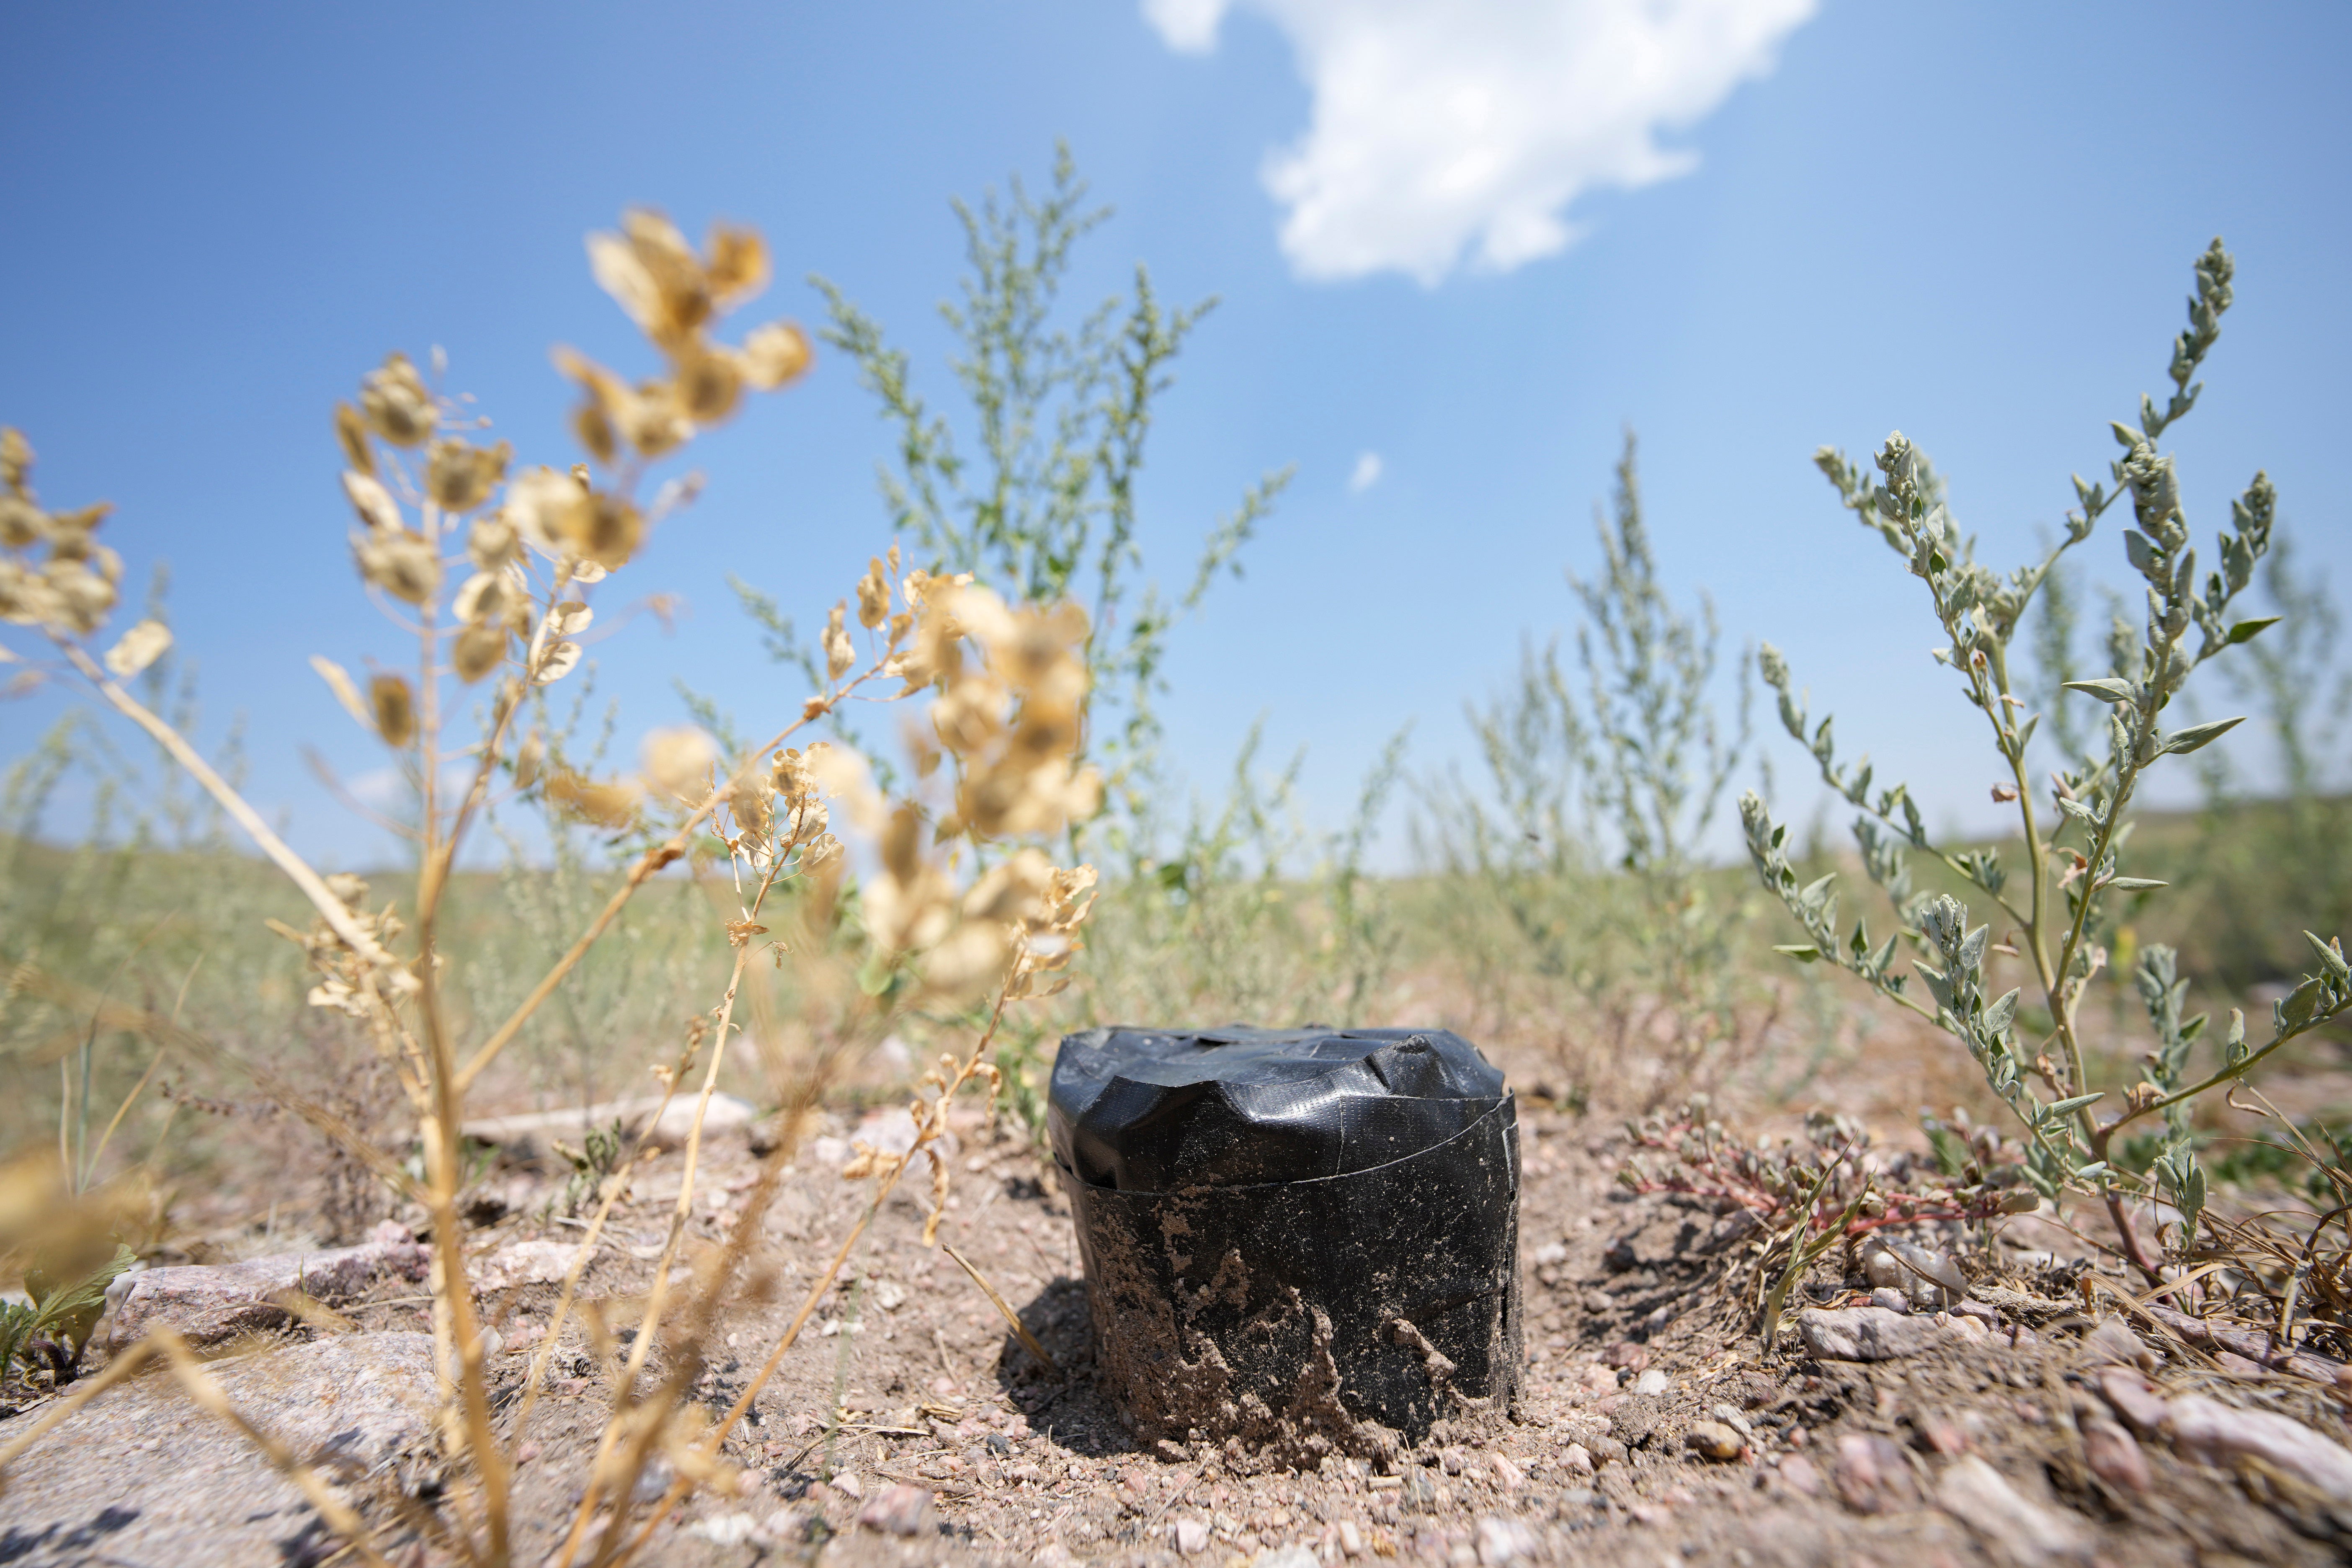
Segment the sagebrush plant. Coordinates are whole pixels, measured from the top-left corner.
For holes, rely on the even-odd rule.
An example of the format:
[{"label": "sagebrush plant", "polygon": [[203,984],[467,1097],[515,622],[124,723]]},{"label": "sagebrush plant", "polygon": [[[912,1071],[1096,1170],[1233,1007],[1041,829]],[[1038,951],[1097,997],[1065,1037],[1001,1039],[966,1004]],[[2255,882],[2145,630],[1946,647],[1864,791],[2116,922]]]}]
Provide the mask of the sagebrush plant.
[{"label": "sagebrush plant", "polygon": [[[1102,780],[1079,756],[1089,687],[1085,611],[1067,603],[1015,608],[971,578],[903,568],[893,546],[833,610],[814,691],[765,743],[729,757],[696,729],[656,731],[634,775],[585,773],[550,742],[537,695],[577,670],[598,584],[629,566],[651,530],[693,495],[699,479],[674,479],[645,496],[654,468],[758,392],[795,381],[812,358],[799,328],[775,321],[729,345],[716,325],[766,282],[769,255],[755,232],[719,224],[699,253],[659,214],[631,211],[621,233],[590,237],[591,268],[658,352],[660,374],[634,382],[562,348],[556,363],[583,389],[571,423],[591,462],[510,474],[511,449],[475,440],[483,423],[394,353],[335,415],[357,569],[372,598],[414,648],[413,676],[385,668],[362,687],[330,658],[311,661],[345,709],[390,749],[415,791],[415,889],[404,911],[349,874],[322,876],[285,844],[224,775],[125,684],[169,648],[170,632],[150,617],[93,651],[113,608],[121,565],[91,537],[103,510],[45,510],[31,488],[32,450],[14,429],[0,435],[0,617],[45,636],[49,655],[26,663],[76,675],[166,751],[303,894],[316,917],[307,931],[280,926],[313,970],[310,1005],[353,1020],[395,1072],[418,1124],[417,1173],[331,1112],[172,1019],[98,998],[96,1017],[209,1065],[240,1068],[425,1211],[433,1245],[432,1313],[443,1399],[436,1431],[454,1481],[430,1523],[442,1549],[501,1568],[516,1552],[511,1469],[582,1275],[649,1142],[583,1157],[602,1189],[518,1405],[496,1395],[464,1259],[459,1203],[469,1172],[460,1131],[467,1095],[652,878],[684,860],[732,884],[723,920],[732,970],[675,1053],[651,1065],[665,1099],[699,1083],[680,1192],[641,1316],[625,1352],[593,1311],[584,1321],[611,1382],[611,1411],[588,1481],[551,1563],[616,1564],[635,1558],[670,1507],[696,1487],[735,1484],[721,1447],[814,1310],[866,1226],[855,1226],[730,1413],[715,1419],[690,1397],[719,1313],[773,1283],[775,1268],[751,1250],[796,1131],[849,1052],[918,1002],[986,1016],[968,1052],[943,1056],[913,1094],[914,1147],[894,1157],[862,1151],[850,1173],[877,1181],[870,1216],[910,1163],[930,1162],[935,1238],[950,1172],[934,1150],[954,1094],[977,1079],[995,1089],[988,1047],[1008,1005],[1059,990],[1092,900],[1092,868],[1056,868],[1040,849],[1100,806]],[[634,845],[625,876],[497,1027],[462,1031],[448,1003],[450,978],[469,958],[441,929],[459,847],[498,792],[524,795]],[[755,960],[832,966],[846,946],[863,953],[855,973],[815,974],[855,1021],[771,1086],[787,1129],[721,1255],[675,1279],[702,1141],[748,968]],[[245,1431],[364,1562],[384,1562],[374,1534],[349,1500],[232,1407],[180,1338],[159,1327],[0,1451],[0,1471],[91,1398],[160,1356],[199,1403]],[[936,690],[906,799],[887,799],[845,747],[786,742],[869,688],[890,700]],[[58,1169],[20,1159],[0,1184],[0,1247],[35,1263],[120,1226],[120,1194],[65,1204]],[[852,889],[826,796],[877,841],[877,869]],[[457,691],[486,683],[478,735],[457,743]],[[658,1457],[677,1478],[658,1505],[638,1503],[638,1479]],[[444,763],[462,759],[470,778],[454,798],[442,788]]]},{"label": "sagebrush plant", "polygon": [[[1079,602],[1089,613],[1083,654],[1096,696],[1096,722],[1079,754],[1100,766],[1114,811],[1095,826],[1128,860],[1150,857],[1153,847],[1132,837],[1132,814],[1149,811],[1158,777],[1163,662],[1174,626],[1200,607],[1221,574],[1240,574],[1242,554],[1292,477],[1288,468],[1264,474],[1207,533],[1181,591],[1164,590],[1149,571],[1141,537],[1140,487],[1150,434],[1184,344],[1217,300],[1171,307],[1161,300],[1146,266],[1136,264],[1131,292],[1076,311],[1065,299],[1077,247],[1112,214],[1095,205],[1066,144],[1040,194],[1014,175],[1004,191],[952,205],[964,239],[965,270],[956,299],[939,307],[956,346],[950,368],[965,408],[952,419],[920,391],[910,355],[836,284],[817,277],[831,318],[821,337],[853,361],[895,443],[877,477],[892,531],[932,572],[971,573],[1030,603]],[[738,582],[746,608],[767,627],[773,654],[807,667],[814,657],[767,595]]]},{"label": "sagebrush plant", "polygon": [[[2155,1284],[2167,1255],[2186,1259],[2212,1224],[2191,1124],[2200,1098],[2230,1089],[2285,1045],[2352,1005],[2352,974],[2338,943],[2307,936],[2320,966],[2274,1006],[2270,1040],[2250,1046],[2242,1013],[2233,1010],[2210,1071],[2190,1070],[2208,1019],[2183,1016],[2188,986],[2168,945],[2141,948],[2131,974],[2155,1037],[2136,1084],[2095,1084],[2079,1019],[2089,989],[2110,958],[2103,939],[2116,899],[2162,885],[2122,870],[2136,795],[2160,759],[2197,752],[2240,721],[2230,718],[2166,728],[2166,712],[2198,668],[2264,630],[2274,617],[2234,618],[2232,609],[2270,545],[2277,498],[2260,472],[2235,500],[2213,551],[2219,565],[2200,579],[2172,458],[2158,443],[2202,391],[2195,378],[2231,300],[2232,260],[2218,239],[2197,259],[2188,326],[2174,342],[2166,405],[2143,395],[2137,422],[2111,426],[2122,454],[2111,463],[2112,486],[2076,479],[2064,538],[2005,577],[1975,562],[1926,456],[1897,432],[1875,454],[1876,479],[1829,447],[1815,458],[1847,508],[1906,562],[1948,641],[1934,654],[1984,720],[2003,774],[1992,795],[2017,807],[2021,844],[1953,851],[1934,843],[1906,785],[1874,784],[1869,762],[1840,763],[1829,717],[1811,722],[1784,658],[1768,644],[1759,658],[1789,732],[1808,746],[1827,785],[1858,810],[1853,826],[1864,869],[1893,904],[1894,931],[1874,943],[1866,919],[1841,927],[1834,874],[1801,883],[1788,852],[1787,832],[1753,792],[1740,800],[1748,847],[1763,883],[1785,903],[1811,940],[1781,948],[1801,960],[1832,963],[1961,1041],[2026,1131],[2023,1173],[2043,1197],[2084,1194],[2105,1205],[2121,1256]],[[2125,557],[2145,584],[2145,619],[2117,624],[2114,674],[2064,685],[2109,707],[2103,748],[2068,763],[2049,778],[2049,817],[2041,816],[2026,756],[2041,718],[2021,693],[2011,647],[2034,595],[2115,503],[2128,499],[2134,525],[2124,531]],[[1958,897],[1913,891],[1909,860],[1915,853],[1937,858],[2000,911],[2001,939]],[[2120,1164],[2116,1137],[2148,1116],[2163,1118],[2164,1149],[2145,1177]],[[1994,995],[1987,967],[1995,952],[2025,964],[2041,999],[2035,1018],[2021,1009],[2021,987]],[[2131,1201],[2162,1194],[2180,1214],[2153,1252],[2132,1221]],[[1897,959],[1906,942],[1928,999],[1914,994]],[[2347,1249],[2336,1245],[2326,1271],[2339,1275]]]},{"label": "sagebrush plant", "polygon": [[[1712,605],[1702,595],[1695,614],[1676,606],[1660,583],[1641,499],[1634,438],[1627,435],[1612,507],[1595,521],[1603,566],[1595,578],[1568,577],[1580,613],[1572,674],[1557,642],[1524,651],[1517,687],[1469,715],[1487,777],[1484,793],[1451,778],[1428,790],[1432,810],[1418,826],[1423,851],[1447,872],[1449,922],[1464,928],[1462,946],[1492,968],[1479,988],[1500,1005],[1531,970],[1559,1062],[1580,1096],[1600,1087],[1646,1110],[1706,1075],[1718,1076],[1769,1024],[1769,1005],[1744,1027],[1745,976],[1735,950],[1748,902],[1709,876],[1701,843],[1749,741],[1745,663],[1738,710],[1727,726],[1717,714],[1712,689],[1721,654]],[[1489,928],[1499,910],[1510,939],[1498,943]]]}]

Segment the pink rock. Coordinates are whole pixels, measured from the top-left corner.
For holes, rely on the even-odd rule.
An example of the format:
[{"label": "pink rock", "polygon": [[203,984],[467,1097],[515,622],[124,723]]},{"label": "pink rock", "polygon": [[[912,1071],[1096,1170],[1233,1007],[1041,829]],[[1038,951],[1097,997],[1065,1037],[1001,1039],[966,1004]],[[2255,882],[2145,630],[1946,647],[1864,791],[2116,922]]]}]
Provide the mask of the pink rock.
[{"label": "pink rock", "polygon": [[883,1489],[863,1503],[856,1519],[861,1526],[902,1537],[912,1537],[921,1533],[929,1520],[934,1495],[928,1489],[908,1484],[898,1484]]},{"label": "pink rock", "polygon": [[1937,1491],[1937,1502],[2003,1558],[2020,1563],[2088,1560],[2093,1545],[2093,1533],[2080,1519],[2026,1499],[1984,1459],[1968,1456],[1955,1462],[1945,1473]]},{"label": "pink rock", "polygon": [[2166,1403],[2151,1383],[2134,1368],[2112,1365],[2099,1372],[2096,1384],[2102,1395],[2129,1426],[2142,1436],[2152,1435],[2163,1426],[2168,1414]]},{"label": "pink rock", "polygon": [[1917,1505],[1918,1489],[1903,1450],[1889,1439],[1875,1435],[1849,1433],[1839,1437],[1836,1484],[1840,1498],[1854,1511],[1869,1514],[1896,1511]]},{"label": "pink rock", "polygon": [[2165,1426],[2179,1448],[2189,1457],[2226,1467],[2239,1458],[2252,1458],[2295,1477],[2339,1505],[2352,1505],[2352,1452],[2289,1417],[2273,1413],[2232,1408],[2204,1395],[2189,1394],[2168,1402]]},{"label": "pink rock", "polygon": [[376,1238],[357,1247],[262,1257],[224,1266],[167,1266],[124,1276],[117,1282],[105,1343],[110,1352],[125,1351],[156,1323],[170,1325],[193,1345],[210,1346],[243,1334],[283,1329],[296,1318],[279,1298],[297,1291],[330,1305],[357,1297],[383,1279],[424,1281],[429,1270],[430,1249],[411,1240],[404,1229],[380,1225]]},{"label": "pink rock", "polygon": [[1809,1459],[1801,1456],[1792,1455],[1783,1458],[1777,1468],[1777,1474],[1790,1489],[1809,1499],[1820,1495],[1821,1480],[1818,1472]]},{"label": "pink rock", "polygon": [[2136,1493],[2146,1492],[2153,1482],[2148,1464],[2136,1439],[2124,1427],[2103,1416],[2092,1415],[2082,1422],[2081,1432],[2086,1462],[2093,1474],[2116,1489]]}]

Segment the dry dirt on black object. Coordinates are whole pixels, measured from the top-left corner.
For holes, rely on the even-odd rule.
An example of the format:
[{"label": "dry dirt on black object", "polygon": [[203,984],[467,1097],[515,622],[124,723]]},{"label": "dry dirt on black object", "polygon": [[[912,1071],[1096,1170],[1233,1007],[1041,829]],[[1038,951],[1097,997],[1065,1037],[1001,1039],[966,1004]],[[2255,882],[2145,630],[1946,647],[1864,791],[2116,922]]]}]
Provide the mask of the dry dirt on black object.
[{"label": "dry dirt on black object", "polygon": [[[1713,1211],[1612,1185],[1622,1148],[1587,1121],[1525,1107],[1522,1229],[1528,1364],[1513,1417],[1481,1445],[1416,1450],[1391,1478],[1336,1458],[1314,1473],[1248,1474],[1219,1455],[1139,1447],[1094,1390],[1086,1305],[1065,1201],[1030,1146],[968,1126],[956,1155],[957,1199],[941,1235],[987,1273],[1060,1364],[1057,1375],[1034,1363],[955,1263],[920,1245],[921,1210],[911,1197],[892,1200],[855,1257],[857,1281],[835,1292],[728,1451],[758,1478],[751,1496],[698,1499],[659,1528],[648,1560],[661,1563],[1094,1562],[1216,1568],[1291,1546],[1372,1568],[1381,1562],[1932,1565],[2012,1562],[1935,1502],[1939,1479],[1971,1454],[1990,1464],[2018,1495],[2077,1522],[2081,1552],[2045,1560],[2181,1565],[2340,1561],[2325,1516],[2251,1501],[2237,1479],[2182,1463],[2159,1443],[2145,1447],[2155,1485],[2136,1497],[2086,1484],[2067,1421],[2080,1346],[2061,1329],[2033,1346],[1957,1345],[1896,1363],[1758,1364],[1755,1339],[1720,1280],[1727,1226]],[[723,1409],[866,1198],[805,1153],[770,1215],[772,1240],[791,1265],[777,1300],[733,1313],[726,1330],[739,1362],[718,1364],[698,1394]],[[541,1400],[516,1495],[519,1563],[539,1564],[567,1524],[604,1418],[601,1375],[581,1357]],[[678,1174],[673,1155],[645,1174],[583,1289],[618,1326],[645,1289]],[[738,1143],[708,1156],[692,1231],[713,1246],[750,1187],[755,1163]],[[554,1288],[535,1283],[485,1297],[508,1342],[501,1373],[517,1385]],[[485,1255],[521,1239],[578,1232],[525,1217],[554,1188],[520,1171],[499,1178],[517,1215],[477,1233]],[[1866,1494],[1843,1498],[1837,1454],[1844,1437],[1878,1437],[1887,1474]],[[857,1523],[858,1512],[900,1484],[932,1494],[908,1536]],[[1688,1451],[1688,1434],[1704,1420],[1748,1427],[1745,1452],[1717,1462]],[[424,1327],[419,1303],[350,1308],[363,1331]],[[413,1463],[387,1476],[369,1511],[379,1519],[422,1473]],[[1641,1372],[1663,1374],[1664,1393],[1636,1392]]]}]

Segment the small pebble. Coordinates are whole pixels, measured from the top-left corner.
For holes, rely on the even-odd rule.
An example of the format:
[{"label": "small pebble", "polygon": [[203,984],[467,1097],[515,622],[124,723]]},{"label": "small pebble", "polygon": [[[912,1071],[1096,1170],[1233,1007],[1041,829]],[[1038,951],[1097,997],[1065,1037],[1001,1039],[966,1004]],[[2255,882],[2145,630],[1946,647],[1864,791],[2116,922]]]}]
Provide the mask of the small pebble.
[{"label": "small pebble", "polygon": [[1687,1429],[1685,1438],[1685,1447],[1706,1458],[1719,1462],[1738,1459],[1745,1449],[1745,1444],[1739,1433],[1726,1424],[1710,1420],[1696,1422]]},{"label": "small pebble", "polygon": [[1635,1381],[1633,1386],[1633,1392],[1643,1395],[1662,1395],[1669,1390],[1669,1381],[1664,1373],[1657,1369],[1650,1369],[1643,1373]]},{"label": "small pebble", "polygon": [[1881,1286],[1872,1289],[1870,1303],[1873,1307],[1907,1315],[1911,1310],[1910,1298],[1905,1290],[1897,1287]]}]

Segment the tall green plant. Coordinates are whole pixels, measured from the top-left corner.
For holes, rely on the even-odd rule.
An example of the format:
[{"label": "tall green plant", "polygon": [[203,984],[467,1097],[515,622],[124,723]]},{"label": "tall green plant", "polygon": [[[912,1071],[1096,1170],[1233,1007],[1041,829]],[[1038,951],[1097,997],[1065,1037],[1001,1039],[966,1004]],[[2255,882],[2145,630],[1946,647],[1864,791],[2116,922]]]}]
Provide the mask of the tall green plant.
[{"label": "tall green plant", "polygon": [[1469,874],[1475,904],[1500,909],[1533,969],[1572,1000],[1565,1010],[1589,1059],[1562,1065],[1580,1077],[1603,1067],[1623,1081],[1628,1054],[1647,1041],[1664,1053],[1653,1081],[1635,1091],[1648,1104],[1670,1094],[1738,1037],[1735,937],[1747,910],[1710,889],[1700,846],[1749,740],[1746,685],[1728,732],[1714,707],[1720,631],[1704,594],[1694,613],[1676,607],[1661,584],[1641,501],[1635,444],[1630,434],[1617,468],[1613,505],[1595,521],[1602,567],[1594,578],[1568,578],[1580,612],[1573,674],[1563,666],[1558,643],[1524,651],[1517,688],[1489,706],[1469,710],[1486,775],[1484,795],[1454,782],[1437,791],[1432,819],[1438,856],[1450,871]]},{"label": "tall green plant", "polygon": [[[893,529],[910,544],[912,563],[940,573],[971,573],[1013,599],[1084,604],[1092,621],[1085,655],[1093,687],[1093,729],[1080,755],[1102,767],[1111,798],[1128,809],[1105,820],[1117,847],[1138,858],[1150,852],[1133,839],[1135,819],[1154,785],[1163,665],[1171,629],[1200,605],[1221,574],[1240,574],[1240,557],[1291,476],[1287,468],[1264,476],[1207,535],[1184,589],[1171,597],[1149,574],[1139,534],[1139,483],[1158,401],[1171,386],[1174,360],[1215,300],[1171,308],[1163,304],[1144,265],[1136,266],[1132,292],[1076,313],[1065,296],[1077,245],[1105,220],[1064,145],[1042,195],[1013,178],[1006,193],[953,205],[965,239],[966,268],[957,299],[940,307],[958,347],[950,365],[964,406],[957,419],[939,411],[918,389],[911,357],[835,282],[814,279],[829,305],[824,341],[850,356],[896,440],[878,479]],[[772,597],[740,582],[737,591],[777,657],[814,668],[814,658]]]},{"label": "tall green plant", "polygon": [[[2140,1118],[2161,1113],[2168,1136],[2152,1179],[2184,1215],[2174,1240],[2185,1249],[2195,1238],[2207,1189],[2190,1139],[2189,1116],[2198,1097],[2237,1081],[2287,1042],[2352,1005],[2352,973],[2337,944],[2309,938],[2321,967],[2275,1007],[2270,1041],[2250,1047],[2242,1015],[2233,1012],[2215,1067],[2200,1078],[2189,1065],[2207,1019],[2181,1016],[2187,988],[2169,947],[2145,948],[2134,973],[2158,1044],[2112,1115],[2098,1110],[2113,1090],[2094,1083],[2078,1020],[2083,1002],[2108,956],[2100,938],[2116,898],[2163,885],[2122,871],[2135,796],[2161,758],[2197,752],[2240,721],[2233,718],[2166,729],[2163,714],[2198,667],[2263,632],[2276,617],[2234,618],[2232,609],[2270,544],[2276,501],[2267,476],[2256,474],[2215,542],[2219,566],[2200,579],[2172,458],[2158,443],[2202,391],[2195,378],[2231,300],[2232,260],[2218,240],[2198,259],[2188,326],[2174,342],[2165,407],[2143,395],[2137,424],[2111,426],[2122,452],[2111,466],[2112,487],[2074,479],[2078,507],[2067,514],[2066,536],[2006,577],[1975,562],[1923,454],[1898,432],[1875,455],[1876,480],[1826,447],[1815,459],[1859,522],[1882,537],[1922,583],[1948,644],[1934,653],[1982,718],[2007,777],[1994,794],[2018,810],[2023,863],[2007,861],[1998,847],[1947,851],[1932,842],[1906,784],[1874,785],[1869,763],[1840,764],[1829,717],[1812,725],[1783,658],[1767,644],[1760,659],[1788,731],[1811,752],[1825,784],[1858,810],[1853,828],[1865,869],[1893,903],[1896,930],[1874,944],[1865,920],[1842,927],[1833,874],[1801,885],[1787,852],[1787,829],[1751,792],[1740,808],[1756,869],[1802,925],[1809,940],[1781,949],[1800,959],[1833,963],[1959,1039],[2030,1134],[2028,1173],[2044,1196],[2085,1193],[2105,1204],[2125,1257],[2154,1280],[2160,1262],[2132,1226],[2127,1201],[2152,1188],[2110,1158],[2114,1138]],[[2020,692],[2011,646],[2034,595],[2116,502],[2128,499],[2135,526],[2124,531],[2125,556],[2146,585],[2146,619],[2114,640],[2118,673],[2064,685],[2107,706],[2104,754],[2085,757],[2053,776],[2049,817],[2039,815],[2026,755],[2041,719]],[[1913,893],[1909,858],[1933,856],[2001,911],[2007,952],[2025,964],[2046,1009],[2047,1027],[2029,1030],[2020,1014],[2021,988],[1994,996],[1988,975],[1992,932],[1960,898]],[[1916,997],[1895,964],[1906,942],[1928,999]]]}]

